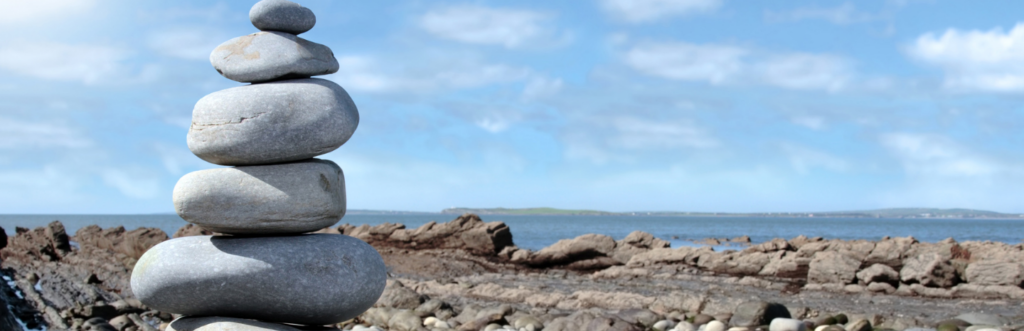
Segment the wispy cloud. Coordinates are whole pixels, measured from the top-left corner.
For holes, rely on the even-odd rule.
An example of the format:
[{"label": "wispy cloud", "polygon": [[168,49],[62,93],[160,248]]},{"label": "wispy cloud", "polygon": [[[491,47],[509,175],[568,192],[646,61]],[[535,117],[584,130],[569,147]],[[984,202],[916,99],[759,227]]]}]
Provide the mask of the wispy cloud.
[{"label": "wispy cloud", "polygon": [[81,131],[66,125],[50,122],[31,122],[0,117],[0,149],[26,149],[49,148],[55,147],[60,148],[80,148],[92,146],[93,142]]},{"label": "wispy cloud", "polygon": [[694,44],[682,42],[665,42],[657,43],[649,42],[636,45],[625,53],[624,60],[627,65],[644,74],[676,80],[691,81],[701,81],[716,85],[727,84],[759,84],[797,90],[822,90],[835,91],[845,88],[854,76],[853,64],[848,60],[836,55],[786,52],[767,52],[737,46],[710,44]]},{"label": "wispy cloud", "polygon": [[22,75],[50,81],[79,82],[89,85],[112,81],[125,75],[127,69],[124,62],[130,57],[132,51],[118,47],[83,44],[69,44],[41,41],[34,42],[14,42],[0,47],[0,69]]},{"label": "wispy cloud", "polygon": [[149,199],[154,198],[160,195],[159,176],[150,172],[148,169],[139,167],[132,167],[128,168],[109,168],[102,171],[100,175],[105,184],[116,189],[122,194],[127,197],[137,199]]},{"label": "wispy cloud", "polygon": [[487,64],[471,58],[461,58],[444,56],[432,57],[428,55],[420,61],[413,62],[396,60],[387,65],[370,56],[353,55],[339,57],[340,68],[339,73],[329,77],[349,89],[360,91],[379,93],[422,93],[479,87],[495,84],[523,81],[531,77],[532,70],[525,67],[518,67],[502,64]]},{"label": "wispy cloud", "polygon": [[815,168],[821,168],[836,172],[841,172],[849,170],[849,163],[845,160],[831,153],[813,149],[793,143],[782,143],[781,148],[788,158],[791,165],[798,173],[804,174],[809,172]]},{"label": "wispy cloud", "polygon": [[918,176],[935,177],[988,177],[1008,170],[1000,162],[972,152],[967,147],[957,143],[951,139],[940,135],[904,133],[881,134],[880,141],[901,163],[908,174]]},{"label": "wispy cloud", "polygon": [[1007,32],[998,27],[989,31],[949,29],[940,34],[930,32],[920,36],[907,47],[908,54],[913,58],[926,64],[938,67],[945,73],[945,87],[956,90],[988,91],[1001,92],[1024,92],[1024,23],[1019,23]]},{"label": "wispy cloud", "polygon": [[217,28],[206,26],[181,26],[177,27],[165,27],[151,33],[147,39],[148,47],[161,55],[189,60],[195,60],[208,61],[210,53],[221,43],[230,39],[225,33],[219,32]]},{"label": "wispy cloud", "polygon": [[620,162],[631,163],[636,161],[636,157],[645,153],[662,153],[675,151],[699,149],[709,149],[719,147],[722,143],[714,136],[713,131],[688,118],[662,119],[654,119],[645,117],[624,115],[602,116],[591,115],[586,118],[573,118],[574,124],[568,128],[561,138],[566,149],[565,156],[571,159],[585,159],[597,164],[612,162]]},{"label": "wispy cloud", "polygon": [[721,0],[600,0],[600,7],[609,15],[614,19],[630,23],[638,23],[656,21],[676,17],[680,17],[694,14],[711,12],[719,8],[723,1]]},{"label": "wispy cloud", "polygon": [[3,4],[4,9],[0,12],[0,25],[21,25],[55,20],[65,17],[75,15],[83,15],[96,6],[97,0],[34,0],[32,1],[5,1]]},{"label": "wispy cloud", "polygon": [[504,8],[495,8],[473,5],[462,5],[436,9],[428,12],[421,17],[418,22],[421,28],[432,35],[439,38],[472,44],[489,45],[498,45],[509,49],[535,47],[555,44],[564,39],[565,35],[560,36],[551,23],[553,15],[535,11]]},{"label": "wispy cloud", "polygon": [[764,15],[766,20],[770,22],[796,21],[805,20],[823,20],[834,24],[843,25],[877,20],[889,17],[883,13],[870,13],[857,10],[854,4],[850,2],[846,2],[836,7],[809,7],[799,8],[789,11],[766,11]]}]

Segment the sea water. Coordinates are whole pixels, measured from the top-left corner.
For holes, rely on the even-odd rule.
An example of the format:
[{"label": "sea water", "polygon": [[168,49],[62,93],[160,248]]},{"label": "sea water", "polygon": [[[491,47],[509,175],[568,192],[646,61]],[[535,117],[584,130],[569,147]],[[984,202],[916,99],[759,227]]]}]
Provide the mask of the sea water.
[{"label": "sea water", "polygon": [[[673,247],[698,245],[691,241],[707,238],[730,238],[746,235],[755,243],[768,241],[774,238],[792,238],[802,234],[811,237],[819,236],[829,239],[857,239],[878,240],[885,236],[912,236],[923,242],[934,242],[951,237],[958,241],[992,241],[1016,244],[1024,240],[1024,219],[952,219],[820,218],[750,217],[682,217],[660,216],[585,216],[525,215],[482,215],[484,222],[503,221],[511,228],[514,243],[519,247],[537,250],[563,239],[568,239],[589,233],[606,234],[618,240],[636,230],[645,231],[670,242]],[[170,235],[187,223],[175,214],[153,214],[149,215],[0,215],[0,224],[9,235],[13,235],[16,227],[32,228],[45,225],[54,220],[61,220],[70,236],[80,228],[93,224],[103,228],[123,226],[128,230],[144,227],[158,227]],[[454,220],[458,215],[424,213],[420,214],[348,214],[338,223],[363,224],[401,223],[411,230],[433,220],[439,223]],[[716,250],[728,248],[719,246]]]}]

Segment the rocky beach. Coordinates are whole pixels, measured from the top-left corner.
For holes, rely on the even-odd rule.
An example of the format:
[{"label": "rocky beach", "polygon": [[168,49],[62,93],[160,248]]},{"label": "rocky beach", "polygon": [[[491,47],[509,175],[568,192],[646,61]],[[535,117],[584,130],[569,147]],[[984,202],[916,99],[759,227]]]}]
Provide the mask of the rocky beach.
[{"label": "rocky beach", "polygon": [[[668,243],[642,231],[619,239],[595,233],[566,239],[536,251],[516,248],[509,226],[467,214],[445,223],[429,223],[413,230],[400,224],[344,225],[318,230],[319,236],[350,236],[372,245],[384,259],[389,274],[382,297],[365,313],[331,327],[355,330],[729,330],[844,330],[848,331],[930,329],[945,331],[1018,330],[1024,322],[1023,246],[989,242],[919,242],[911,237],[850,241],[800,237],[748,244],[735,250],[717,252],[708,247],[669,247]],[[163,330],[177,316],[151,308],[139,301],[130,286],[131,272],[145,251],[170,238],[162,230],[86,227],[69,236],[58,221],[36,229],[18,228],[0,251],[5,286],[2,297],[9,311],[0,311],[0,328],[99,330]],[[213,234],[191,223],[172,235],[178,238]],[[744,242],[739,232],[733,242]],[[289,289],[284,279],[278,288]]]}]

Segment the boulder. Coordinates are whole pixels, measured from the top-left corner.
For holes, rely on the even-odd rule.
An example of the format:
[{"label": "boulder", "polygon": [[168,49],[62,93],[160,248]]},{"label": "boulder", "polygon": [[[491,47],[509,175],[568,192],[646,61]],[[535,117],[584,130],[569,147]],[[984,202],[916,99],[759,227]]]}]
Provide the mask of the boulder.
[{"label": "boulder", "polygon": [[866,284],[876,282],[880,282],[894,284],[898,283],[900,279],[899,273],[889,266],[884,264],[875,264],[856,273],[856,275],[858,280]]},{"label": "boulder", "polygon": [[32,230],[18,228],[18,233],[13,237],[9,238],[7,246],[0,251],[0,259],[5,261],[11,259],[18,260],[26,263],[30,263],[34,260],[43,261],[56,261],[67,255],[71,250],[69,239],[62,224],[58,221],[53,221],[45,227],[38,227]]},{"label": "boulder", "polygon": [[415,309],[429,299],[426,295],[422,295],[407,287],[402,283],[398,281],[391,281],[387,283],[382,294],[375,304],[375,306],[402,309]]},{"label": "boulder", "polygon": [[573,239],[564,239],[559,241],[552,245],[542,249],[532,256],[528,264],[537,267],[542,267],[560,265],[567,265],[579,261],[603,258],[608,258],[613,252],[616,246],[615,241],[609,236],[597,234],[585,234]]},{"label": "boulder", "polygon": [[971,284],[982,285],[1001,285],[1020,286],[1024,285],[1024,265],[1020,261],[996,260],[985,260],[972,263],[968,265],[965,271],[965,277],[967,282]]},{"label": "boulder", "polygon": [[279,164],[210,169],[193,172],[182,177],[174,187],[173,200],[176,212],[184,220],[215,232],[231,234],[293,234],[315,231],[335,224],[344,216],[346,209],[345,181],[342,169],[332,161],[312,159],[304,161]]},{"label": "boulder", "polygon": [[731,317],[728,321],[730,326],[753,327],[764,325],[768,325],[773,320],[777,318],[790,318],[791,316],[788,310],[784,305],[777,303],[759,301],[761,302],[747,302],[740,305],[735,308]]},{"label": "boulder", "polygon": [[391,247],[425,249],[433,249],[440,248],[464,250],[474,255],[487,256],[495,256],[507,247],[514,245],[510,229],[502,222],[483,222],[477,214],[466,213],[447,223],[437,223],[432,221],[416,229],[407,230],[404,225],[386,223],[375,226],[362,225],[358,227],[346,224],[338,228],[344,234],[358,238],[378,247]]},{"label": "boulder", "polygon": [[863,261],[867,264],[883,264],[895,268],[901,268],[903,261],[906,257],[905,253],[911,249],[912,245],[917,243],[916,239],[910,236],[903,238],[893,238],[883,240],[875,244],[875,246]]},{"label": "boulder", "polygon": [[358,126],[359,118],[357,108],[346,91],[335,83],[321,79],[295,79],[267,83],[246,85],[218,91],[203,97],[195,105],[187,138],[188,147],[198,157],[208,162],[221,165],[259,165],[304,160],[333,151],[348,141]]},{"label": "boulder", "polygon": [[845,254],[833,251],[824,251],[815,254],[813,260],[809,263],[808,279],[808,283],[827,284],[827,283],[846,284],[850,284],[854,282],[857,270],[860,268],[861,262]]},{"label": "boulder", "polygon": [[951,264],[948,257],[935,253],[926,253],[906,260],[903,267],[900,272],[900,278],[902,282],[910,284],[917,283],[930,287],[938,287],[942,288],[951,287],[956,284],[958,280],[955,269]]},{"label": "boulder", "polygon": [[322,325],[340,322],[351,318],[371,307],[381,294],[385,286],[386,268],[379,254],[372,247],[357,239],[342,235],[311,234],[306,235],[271,237],[222,237],[200,236],[178,238],[161,243],[147,251],[135,266],[131,276],[131,289],[142,303],[160,311],[188,315],[257,318],[263,321]]}]

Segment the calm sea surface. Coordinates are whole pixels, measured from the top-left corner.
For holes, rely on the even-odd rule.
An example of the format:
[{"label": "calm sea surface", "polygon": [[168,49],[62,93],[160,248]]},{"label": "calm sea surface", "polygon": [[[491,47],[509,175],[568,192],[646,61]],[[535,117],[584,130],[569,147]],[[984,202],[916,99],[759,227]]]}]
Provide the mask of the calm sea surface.
[{"label": "calm sea surface", "polygon": [[[748,217],[665,217],[643,216],[537,216],[483,215],[484,221],[503,221],[511,228],[514,242],[520,247],[537,250],[558,241],[588,233],[606,234],[620,240],[634,230],[646,231],[671,242],[673,247],[695,245],[687,239],[726,238],[747,235],[756,243],[776,238],[792,238],[802,234],[810,237],[819,236],[827,238],[877,240],[884,236],[913,236],[921,241],[933,242],[952,237],[959,241],[999,241],[1013,244],[1020,243],[1024,237],[1024,220],[994,219],[879,219],[857,218],[770,218]],[[141,227],[157,227],[171,235],[186,222],[172,213],[151,215],[0,215],[0,224],[10,236],[16,226],[31,228],[44,225],[54,220],[60,220],[70,234],[87,225],[96,224],[104,228],[122,225],[129,230]],[[430,214],[408,215],[347,215],[340,223],[360,224],[403,223],[408,228],[415,228],[430,221],[447,222],[458,215]]]}]

